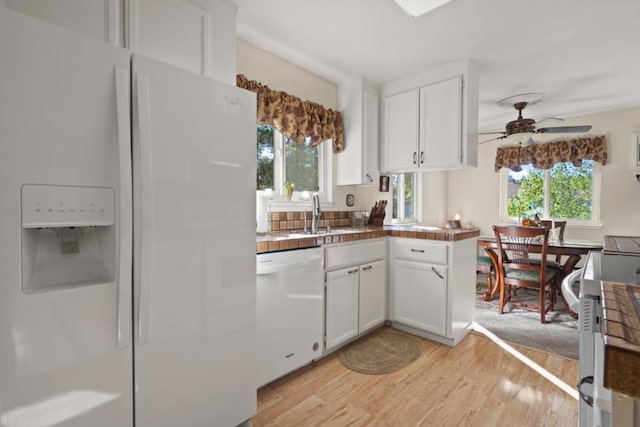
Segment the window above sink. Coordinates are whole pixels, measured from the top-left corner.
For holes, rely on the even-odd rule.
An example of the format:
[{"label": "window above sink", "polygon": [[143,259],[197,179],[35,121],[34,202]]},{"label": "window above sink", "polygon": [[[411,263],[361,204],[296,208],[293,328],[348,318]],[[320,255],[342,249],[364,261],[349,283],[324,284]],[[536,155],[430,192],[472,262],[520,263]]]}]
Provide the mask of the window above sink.
[{"label": "window above sink", "polygon": [[[311,195],[317,191],[323,204],[331,203],[333,199],[331,180],[332,160],[331,144],[325,142],[312,148],[311,138],[307,138],[303,143],[297,144],[269,125],[258,125],[257,130],[257,191],[265,192],[272,200],[272,205],[280,207],[297,206],[310,203]],[[285,186],[286,182],[294,185],[291,197],[287,196]]]}]

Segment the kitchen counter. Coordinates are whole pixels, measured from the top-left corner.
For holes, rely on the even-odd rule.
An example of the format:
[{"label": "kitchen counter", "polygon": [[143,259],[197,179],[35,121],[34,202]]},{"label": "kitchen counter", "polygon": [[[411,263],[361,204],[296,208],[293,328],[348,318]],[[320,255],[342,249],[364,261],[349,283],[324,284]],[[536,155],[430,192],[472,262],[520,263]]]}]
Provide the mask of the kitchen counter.
[{"label": "kitchen counter", "polygon": [[636,285],[608,282],[603,282],[602,287],[603,321],[603,332],[605,344],[605,373],[604,386],[613,390],[640,399],[640,286]]},{"label": "kitchen counter", "polygon": [[640,255],[640,237],[634,236],[616,236],[606,235],[604,238],[604,253],[613,254]]},{"label": "kitchen counter", "polygon": [[395,226],[368,226],[364,228],[335,228],[329,233],[325,232],[313,235],[304,234],[300,232],[284,231],[257,234],[256,241],[256,253],[262,253],[313,247],[329,244],[341,243],[390,236],[395,237],[445,241],[457,241],[477,237],[480,229],[442,229],[431,227],[416,226],[416,227],[393,225]]}]

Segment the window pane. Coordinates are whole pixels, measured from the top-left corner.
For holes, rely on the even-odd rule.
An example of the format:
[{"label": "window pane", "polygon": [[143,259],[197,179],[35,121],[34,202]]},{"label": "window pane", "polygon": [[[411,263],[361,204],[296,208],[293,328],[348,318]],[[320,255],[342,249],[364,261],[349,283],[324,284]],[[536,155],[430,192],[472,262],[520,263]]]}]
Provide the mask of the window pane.
[{"label": "window pane", "polygon": [[294,191],[311,191],[315,192],[319,189],[318,180],[318,147],[310,147],[311,139],[307,138],[303,143],[297,144],[288,138],[285,138],[285,180],[294,184]]},{"label": "window pane", "polygon": [[522,166],[522,171],[518,172],[508,170],[508,189],[507,187],[508,213],[508,217],[532,217],[536,214],[543,216],[544,204],[544,171],[536,169],[529,164]]},{"label": "window pane", "polygon": [[274,157],[275,152],[274,145],[274,135],[273,128],[268,125],[261,125],[257,127],[257,190],[274,189]]},{"label": "window pane", "polygon": [[404,219],[406,220],[415,218],[415,214],[414,212],[415,208],[414,185],[414,173],[405,173],[404,185]]},{"label": "window pane", "polygon": [[400,221],[415,220],[415,173],[392,174],[390,178],[392,197],[392,219]]},{"label": "window pane", "polygon": [[390,179],[392,195],[392,219],[399,219],[398,206],[398,195],[399,187],[400,175],[395,174],[391,175]]},{"label": "window pane", "polygon": [[580,219],[587,220],[592,218],[593,176],[593,161],[588,160],[584,160],[582,167],[576,167],[569,163],[558,163],[551,170],[550,195],[550,213],[553,218],[574,219]]}]

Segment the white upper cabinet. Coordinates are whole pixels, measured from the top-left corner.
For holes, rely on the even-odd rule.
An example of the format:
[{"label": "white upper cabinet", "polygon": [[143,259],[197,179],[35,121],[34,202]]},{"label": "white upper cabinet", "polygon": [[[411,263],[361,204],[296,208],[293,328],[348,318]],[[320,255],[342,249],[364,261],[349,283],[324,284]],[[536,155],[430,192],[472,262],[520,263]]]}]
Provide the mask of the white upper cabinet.
[{"label": "white upper cabinet", "polygon": [[67,28],[115,45],[124,46],[124,13],[123,6],[124,0],[0,0],[0,5],[4,4],[9,9]]},{"label": "white upper cabinet", "polygon": [[475,64],[471,61],[461,61],[402,80],[387,83],[382,87],[383,109],[382,170],[386,173],[435,170],[450,170],[477,165],[478,78]]},{"label": "white upper cabinet", "polygon": [[127,48],[158,60],[202,74],[235,86],[236,82],[236,22],[237,6],[229,0],[0,0],[0,5],[16,11],[90,36],[100,40]]},{"label": "white upper cabinet", "polygon": [[462,76],[456,76],[450,79],[420,88],[420,129],[419,160],[421,168],[453,167],[462,163]]},{"label": "white upper cabinet", "polygon": [[236,58],[235,29],[237,6],[230,2],[219,0],[129,0],[129,47],[135,51],[194,72],[210,76],[218,80],[234,85],[236,81]]},{"label": "white upper cabinet", "polygon": [[345,131],[345,150],[337,156],[337,185],[377,185],[379,173],[379,89],[376,85],[361,78],[340,85],[338,89],[338,104],[343,116]]},{"label": "white upper cabinet", "polygon": [[384,117],[383,170],[387,172],[410,170],[417,168],[419,135],[419,89],[414,89],[384,97]]}]

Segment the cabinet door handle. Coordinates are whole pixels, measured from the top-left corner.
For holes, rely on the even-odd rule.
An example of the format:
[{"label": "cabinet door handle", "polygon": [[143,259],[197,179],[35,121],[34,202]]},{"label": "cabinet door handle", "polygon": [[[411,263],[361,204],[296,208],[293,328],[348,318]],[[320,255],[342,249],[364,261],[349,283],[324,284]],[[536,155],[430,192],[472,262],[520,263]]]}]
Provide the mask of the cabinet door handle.
[{"label": "cabinet door handle", "polygon": [[350,270],[349,269],[348,274],[350,274],[357,273],[358,271],[357,267],[356,269]]},{"label": "cabinet door handle", "polygon": [[417,152],[413,152],[413,164],[416,164],[417,162]]},{"label": "cabinet door handle", "polygon": [[422,150],[420,153],[420,163],[423,164],[424,162],[424,153]]},{"label": "cabinet door handle", "polygon": [[370,266],[366,266],[361,269],[364,271],[369,270],[373,268],[372,265],[368,265]]},{"label": "cabinet door handle", "polygon": [[415,249],[411,248],[410,251],[413,252],[419,253],[423,253],[426,251],[423,249]]},{"label": "cabinet door handle", "polygon": [[444,279],[444,276],[435,269],[435,267],[431,267],[431,269],[440,279]]}]

